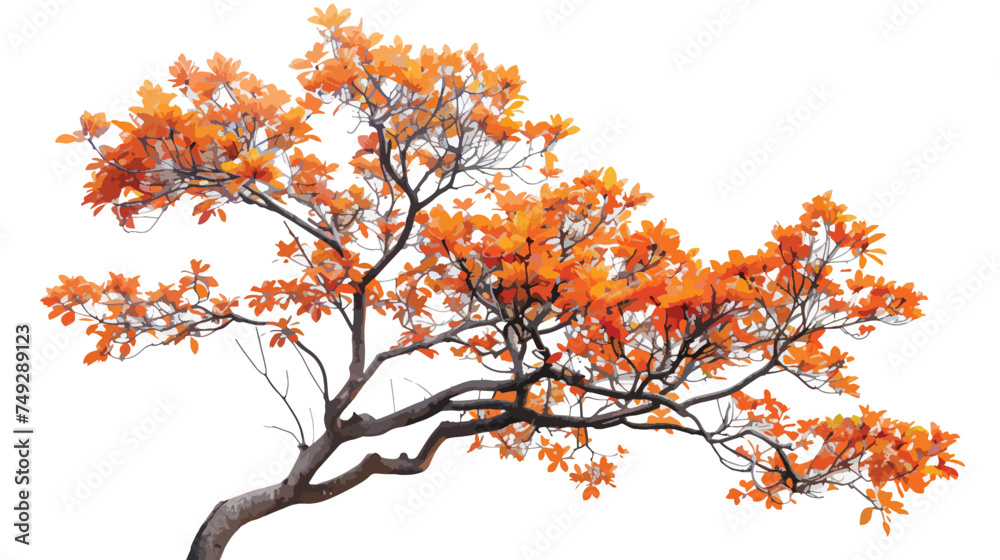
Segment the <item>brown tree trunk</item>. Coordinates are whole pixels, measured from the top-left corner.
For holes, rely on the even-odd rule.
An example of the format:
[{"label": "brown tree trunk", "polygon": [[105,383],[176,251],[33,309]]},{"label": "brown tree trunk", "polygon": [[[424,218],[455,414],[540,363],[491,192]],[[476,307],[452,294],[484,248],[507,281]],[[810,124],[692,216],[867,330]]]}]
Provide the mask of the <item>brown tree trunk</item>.
[{"label": "brown tree trunk", "polygon": [[244,525],[295,504],[310,504],[323,502],[341,494],[362,483],[374,474],[414,475],[425,471],[440,445],[447,439],[500,429],[517,421],[515,416],[505,413],[499,416],[464,422],[442,422],[432,433],[417,456],[410,459],[405,453],[396,458],[384,458],[376,453],[369,453],[357,464],[338,476],[317,484],[310,484],[311,478],[342,442],[326,433],[309,447],[304,446],[288,478],[277,484],[249,492],[219,503],[212,511],[199,530],[192,544],[187,560],[220,560],[231,537]]},{"label": "brown tree trunk", "polygon": [[221,558],[229,541],[242,526],[292,505],[305,502],[312,503],[330,498],[343,490],[308,495],[303,491],[309,488],[308,481],[339,445],[326,431],[319,439],[309,446],[300,445],[300,453],[288,476],[280,483],[248,492],[221,502],[210,513],[193,540],[187,560],[217,560]]},{"label": "brown tree trunk", "polygon": [[219,503],[212,511],[199,530],[192,544],[187,560],[217,560],[221,558],[228,543],[238,529],[250,522],[285,508],[296,503],[292,487],[287,484],[281,483],[252,491]]}]

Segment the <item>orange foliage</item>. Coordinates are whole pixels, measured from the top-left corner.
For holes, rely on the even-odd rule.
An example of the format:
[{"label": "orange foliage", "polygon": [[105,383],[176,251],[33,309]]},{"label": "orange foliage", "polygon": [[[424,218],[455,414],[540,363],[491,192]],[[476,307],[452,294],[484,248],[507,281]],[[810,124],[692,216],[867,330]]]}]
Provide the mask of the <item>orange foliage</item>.
[{"label": "orange foliage", "polygon": [[[743,389],[769,375],[792,375],[813,390],[859,397],[857,378],[844,373],[853,357],[821,340],[827,331],[840,331],[861,340],[877,325],[899,325],[921,317],[922,295],[911,285],[864,273],[869,262],[884,263],[875,226],[856,219],[828,193],[812,198],[796,223],[774,226],[771,241],[747,254],[733,249],[723,261],[703,262],[663,220],[632,218],[652,197],[607,166],[562,180],[555,146],[578,129],[558,114],[536,122],[521,119],[524,83],[516,66],[489,66],[475,44],[467,50],[417,48],[346,24],[351,12],[331,6],[312,17],[322,39],[290,63],[304,91],[297,99],[218,53],[202,69],[182,55],[171,69],[173,94],[147,81],[138,91],[142,101],[123,121],[110,121],[120,132],[110,144],[96,144],[110,125],[103,114],[83,113],[80,130],[58,137],[59,142],[91,142],[97,150],[83,202],[98,212],[108,206],[127,230],[188,198],[202,223],[226,205],[241,204],[274,213],[288,225],[289,236],[277,242],[277,257],[300,268],[297,277],[262,281],[241,299],[212,294],[217,283],[198,260],[179,282],[141,291],[138,279],[114,275],[102,284],[64,275],[43,301],[65,325],[80,317],[98,341],[85,363],[128,357],[140,342],[158,346],[206,336],[235,321],[271,327],[270,345],[301,344],[304,334],[291,319],[342,317],[357,337],[357,320],[370,310],[393,320],[400,330],[397,345],[378,354],[381,361],[416,352],[470,361],[470,369],[491,368],[506,385],[484,398],[446,403],[466,419],[504,421],[497,429],[475,431],[472,449],[495,446],[502,456],[523,460],[530,452],[584,487],[584,499],[600,495],[599,485],[614,486],[616,464],[590,447],[598,430],[616,425],[698,435],[730,459],[726,464],[748,476],[727,495],[737,503],[746,497],[779,509],[796,495],[813,496],[841,486],[854,488],[870,502],[861,519],[905,512],[894,496],[923,491],[933,479],[957,477],[950,448],[958,436],[892,419],[863,406],[857,416],[795,421],[769,389],[752,398]],[[310,124],[327,104],[350,112],[364,129],[343,171],[306,150],[318,141]],[[539,187],[513,188],[516,172],[538,174]],[[718,403],[722,418],[698,416]]]}]

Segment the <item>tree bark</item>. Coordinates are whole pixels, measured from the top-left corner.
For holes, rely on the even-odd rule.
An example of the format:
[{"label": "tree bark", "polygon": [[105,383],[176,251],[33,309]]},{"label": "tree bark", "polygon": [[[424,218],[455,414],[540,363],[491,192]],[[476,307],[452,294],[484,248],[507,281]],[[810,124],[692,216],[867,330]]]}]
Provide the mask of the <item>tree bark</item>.
[{"label": "tree bark", "polygon": [[220,560],[226,546],[238,529],[250,522],[285,508],[296,503],[292,487],[284,483],[274,485],[249,492],[221,502],[214,508],[200,528],[192,544],[186,560]]},{"label": "tree bark", "polygon": [[[519,419],[508,412],[498,416],[461,422],[441,422],[429,436],[417,456],[410,458],[405,453],[395,458],[385,458],[376,453],[369,453],[357,464],[334,478],[315,484],[310,481],[319,468],[344,440],[330,436],[329,431],[301,452],[288,478],[277,484],[249,492],[221,502],[214,508],[200,528],[192,544],[187,560],[219,560],[232,537],[244,525],[293,505],[319,503],[337,496],[357,486],[376,474],[414,475],[424,472],[428,467],[440,445],[447,439],[498,430],[515,422]],[[396,426],[409,425],[411,419],[408,415],[394,418],[400,423]],[[384,432],[380,427],[362,431],[366,436]],[[419,413],[420,408],[410,412]]]}]

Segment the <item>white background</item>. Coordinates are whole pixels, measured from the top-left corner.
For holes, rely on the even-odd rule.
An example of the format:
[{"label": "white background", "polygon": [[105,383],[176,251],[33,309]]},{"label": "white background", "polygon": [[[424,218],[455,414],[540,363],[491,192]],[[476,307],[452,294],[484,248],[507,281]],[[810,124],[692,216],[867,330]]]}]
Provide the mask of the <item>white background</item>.
[{"label": "white background", "polygon": [[[989,425],[996,392],[997,274],[984,262],[996,262],[1000,248],[995,227],[1000,79],[999,4],[989,1],[900,0],[648,2],[379,0],[353,4],[354,13],[415,45],[480,46],[490,64],[517,64],[526,80],[527,116],[536,120],[559,111],[583,129],[561,146],[561,167],[572,173],[609,164],[657,196],[640,217],[667,220],[706,258],[721,258],[730,249],[757,250],[777,221],[795,221],[803,201],[832,188],[836,199],[881,225],[888,259],[878,274],[919,284],[929,317],[848,346],[863,398],[810,396],[801,386],[776,385],[798,418],[853,412],[860,402],[924,424],[934,421],[963,438],[954,449],[968,465],[959,479],[910,498],[910,515],[885,539],[877,523],[859,527],[860,499],[845,494],[804,501],[779,513],[734,505],[723,497],[739,478],[719,465],[707,448],[685,435],[601,433],[607,450],[621,441],[633,451],[614,488],[586,504],[564,474],[547,474],[541,461],[499,461],[492,450],[466,455],[467,440],[445,449],[430,472],[420,477],[380,477],[326,504],[290,508],[240,530],[225,555],[228,559],[396,557],[486,558],[709,557],[924,558],[992,552],[995,524],[997,441]],[[182,349],[156,349],[132,361],[84,367],[80,361],[93,342],[48,320],[39,299],[60,274],[82,274],[98,281],[110,270],[143,275],[147,282],[175,281],[191,258],[205,258],[229,295],[281,272],[271,261],[280,226],[245,208],[232,208],[230,224],[196,227],[188,217],[176,215],[145,235],[125,235],[107,212],[94,219],[80,204],[87,175],[74,147],[54,144],[56,135],[73,131],[84,109],[122,119],[141,80],[167,81],[166,69],[181,52],[200,62],[217,51],[244,60],[242,67],[297,94],[299,86],[287,64],[313,45],[312,2],[247,0],[148,2],[16,1],[3,4],[3,170],[0,235],[2,329],[11,348],[15,323],[29,322],[35,333],[32,547],[12,544],[13,454],[3,453],[3,546],[11,558],[182,559],[196,530],[217,501],[277,479],[289,438],[264,424],[288,424],[280,403],[235,349],[232,335],[203,340],[197,358]],[[434,388],[472,374],[417,357],[388,371],[398,401],[418,399],[423,393],[403,377]],[[340,125],[324,130],[323,158],[345,163],[355,149],[351,135]],[[376,445],[383,452],[416,451],[419,433]],[[388,407],[390,386],[385,379],[365,390],[373,406]],[[65,502],[88,477],[101,483],[73,508]],[[757,168],[746,160],[770,139],[777,149]],[[368,448],[353,447],[324,474],[351,464]],[[333,341],[321,353],[334,368],[346,361]],[[105,477],[95,470],[117,451],[124,461]],[[745,183],[728,193],[734,166],[751,170]],[[12,408],[13,375],[3,383],[6,406]],[[142,442],[122,437],[132,428],[144,433]],[[292,394],[306,392],[300,376]],[[923,169],[911,159],[935,160]]]}]

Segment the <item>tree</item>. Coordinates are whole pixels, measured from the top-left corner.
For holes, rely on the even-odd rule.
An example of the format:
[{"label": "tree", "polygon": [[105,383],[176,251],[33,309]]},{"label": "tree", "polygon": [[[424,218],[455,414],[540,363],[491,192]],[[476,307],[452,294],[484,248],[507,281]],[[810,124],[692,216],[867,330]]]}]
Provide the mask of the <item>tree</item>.
[{"label": "tree", "polygon": [[[831,337],[862,340],[878,325],[901,325],[920,317],[923,296],[910,285],[864,273],[869,261],[882,264],[876,228],[852,217],[826,193],[808,201],[798,222],[773,228],[773,240],[749,255],[733,250],[724,262],[701,262],[662,221],[633,220],[632,213],[651,198],[608,167],[562,181],[555,146],[578,129],[557,114],[540,122],[519,121],[525,99],[517,67],[488,66],[479,50],[420,49],[345,24],[351,12],[331,6],[311,17],[321,40],[292,64],[304,92],[297,98],[241,69],[241,63],[217,53],[203,69],[182,55],[171,69],[173,93],[147,81],[127,120],[109,122],[104,114],[83,113],[80,129],[56,141],[89,143],[96,151],[83,202],[97,214],[107,207],[127,231],[142,230],[166,211],[189,205],[199,222],[225,219],[228,206],[242,205],[284,224],[288,235],[277,242],[277,256],[299,270],[292,279],[264,280],[240,298],[221,295],[207,265],[196,259],[175,282],[141,289],[138,278],[115,274],[102,283],[64,275],[42,301],[66,326],[79,318],[97,341],[85,364],[132,358],[147,347],[186,344],[197,354],[200,339],[239,323],[259,328],[258,345],[297,351],[323,408],[320,436],[308,438],[298,411],[264,366],[259,369],[292,416],[299,455],[282,482],[219,502],[196,533],[188,559],[218,559],[239,527],[292,505],[327,501],[378,474],[411,475],[426,470],[440,445],[450,438],[471,438],[470,451],[488,447],[519,461],[533,454],[583,488],[583,498],[599,497],[601,485],[614,486],[616,462],[628,450],[599,445],[599,432],[613,427],[700,437],[723,464],[745,478],[727,496],[737,503],[746,498],[780,509],[798,495],[812,497],[845,487],[863,498],[862,525],[878,511],[888,534],[890,515],[906,513],[898,498],[938,478],[955,479],[959,463],[948,450],[959,436],[895,419],[864,405],[854,415],[793,420],[787,406],[760,385],[765,377],[789,375],[815,391],[858,397],[857,378],[844,373],[851,356],[829,343]],[[372,415],[356,409],[356,399],[385,363],[407,357],[467,363],[468,379],[387,414]],[[388,458],[373,452],[339,476],[321,481],[315,473],[345,442],[376,437],[421,421],[434,427],[417,452]],[[319,144],[311,125],[325,110],[357,121],[359,147],[345,170],[303,150]],[[332,361],[321,358],[336,341],[308,337],[298,321],[336,322],[350,348],[349,357]],[[400,332],[396,345],[372,349],[369,333],[390,324]],[[112,125],[120,130],[116,142],[97,144]]]}]

